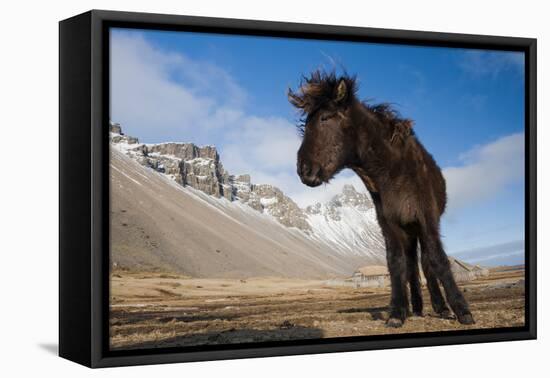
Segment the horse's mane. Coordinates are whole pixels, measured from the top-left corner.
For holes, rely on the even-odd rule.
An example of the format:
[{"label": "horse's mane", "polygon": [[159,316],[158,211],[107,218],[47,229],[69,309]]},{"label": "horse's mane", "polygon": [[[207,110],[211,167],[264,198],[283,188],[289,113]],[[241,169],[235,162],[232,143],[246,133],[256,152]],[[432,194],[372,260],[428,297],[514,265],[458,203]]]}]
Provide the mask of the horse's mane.
[{"label": "horse's mane", "polygon": [[414,134],[413,127],[414,122],[410,119],[401,117],[400,113],[388,103],[370,104],[364,100],[362,104],[364,108],[376,117],[384,124],[388,125],[391,132],[392,143],[397,138],[403,139],[408,136]]},{"label": "horse's mane", "polygon": [[347,92],[345,100],[349,101],[354,97],[357,90],[356,77],[351,77],[345,74],[338,77],[334,71],[330,72],[315,70],[309,77],[305,76],[302,77],[298,91],[294,92],[289,88],[288,95],[289,101],[305,115],[312,113],[328,102],[334,99],[337,92],[337,88],[341,81],[345,81]]},{"label": "horse's mane", "polygon": [[[351,104],[355,98],[358,88],[356,77],[345,74],[338,76],[334,71],[328,72],[316,70],[309,77],[305,76],[302,77],[298,91],[294,92],[289,89],[288,94],[289,101],[300,111],[303,118],[301,123],[298,127],[303,133],[303,125],[305,118],[335,98],[338,86],[343,80],[346,85],[347,95],[343,102],[345,104]],[[366,101],[359,102],[367,111],[373,115],[383,124],[387,125],[393,141],[396,136],[403,138],[414,133],[412,132],[413,121],[409,119],[401,117],[399,113],[391,104],[387,103],[371,104]]]}]

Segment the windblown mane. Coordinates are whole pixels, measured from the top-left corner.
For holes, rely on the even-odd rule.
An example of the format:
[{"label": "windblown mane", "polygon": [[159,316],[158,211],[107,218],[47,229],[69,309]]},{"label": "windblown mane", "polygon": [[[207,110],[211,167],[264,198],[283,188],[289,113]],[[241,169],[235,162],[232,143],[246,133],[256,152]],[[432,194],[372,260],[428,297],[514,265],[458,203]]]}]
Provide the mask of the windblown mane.
[{"label": "windblown mane", "polygon": [[401,140],[410,135],[414,135],[413,124],[415,123],[410,119],[401,117],[398,111],[393,108],[389,103],[369,104],[365,101],[361,103],[370,113],[375,115],[379,120],[382,123],[389,126],[388,131],[390,131],[392,142],[399,138]]},{"label": "windblown mane", "polygon": [[[297,128],[303,136],[305,123],[308,116],[312,114],[335,98],[338,86],[342,80],[345,82],[347,90],[347,98],[344,99],[343,104],[350,104],[356,97],[358,86],[355,76],[349,76],[345,74],[338,77],[334,71],[330,72],[315,70],[309,77],[303,76],[298,90],[294,93],[290,88],[288,91],[288,96],[290,103],[300,110],[301,118]],[[413,134],[412,128],[413,124],[412,120],[401,117],[398,112],[389,103],[371,104],[364,101],[360,103],[383,124],[388,126],[386,130],[389,132],[393,142],[398,137],[402,139],[409,135]]]},{"label": "windblown mane", "polygon": [[312,113],[328,102],[334,99],[337,89],[339,83],[343,80],[346,84],[348,95],[347,95],[349,101],[355,94],[357,90],[356,78],[345,75],[337,77],[334,71],[329,73],[320,70],[316,70],[309,77],[303,76],[298,91],[294,92],[289,88],[288,96],[291,103],[302,112],[302,116]]}]

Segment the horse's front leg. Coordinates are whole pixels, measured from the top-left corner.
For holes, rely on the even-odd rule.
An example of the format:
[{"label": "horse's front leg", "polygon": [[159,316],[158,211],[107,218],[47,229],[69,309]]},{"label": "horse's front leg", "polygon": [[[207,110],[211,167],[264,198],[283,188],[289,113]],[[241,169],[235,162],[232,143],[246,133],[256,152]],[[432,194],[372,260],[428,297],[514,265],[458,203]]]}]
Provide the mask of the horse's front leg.
[{"label": "horse's front leg", "polygon": [[386,251],[387,261],[391,284],[391,289],[390,316],[385,326],[392,327],[401,327],[406,319],[408,311],[407,280],[406,258],[405,251],[404,235],[398,226],[387,226],[384,231],[386,242]]}]

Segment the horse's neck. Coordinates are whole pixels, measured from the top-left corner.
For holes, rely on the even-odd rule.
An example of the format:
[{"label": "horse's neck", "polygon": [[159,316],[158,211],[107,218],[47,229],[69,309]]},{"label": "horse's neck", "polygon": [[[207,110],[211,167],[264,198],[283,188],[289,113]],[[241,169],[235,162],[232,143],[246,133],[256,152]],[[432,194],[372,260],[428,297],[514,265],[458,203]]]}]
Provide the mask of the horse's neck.
[{"label": "horse's neck", "polygon": [[390,125],[385,124],[367,109],[363,109],[356,119],[358,123],[357,132],[358,149],[357,154],[359,158],[353,168],[370,192],[377,192],[387,179],[388,173],[392,168],[396,164],[403,158],[403,152],[399,149],[392,146]]},{"label": "horse's neck", "polygon": [[379,189],[378,190],[378,186],[375,181],[366,171],[362,166],[356,166],[352,168],[362,181],[367,189],[370,193],[378,193]]}]

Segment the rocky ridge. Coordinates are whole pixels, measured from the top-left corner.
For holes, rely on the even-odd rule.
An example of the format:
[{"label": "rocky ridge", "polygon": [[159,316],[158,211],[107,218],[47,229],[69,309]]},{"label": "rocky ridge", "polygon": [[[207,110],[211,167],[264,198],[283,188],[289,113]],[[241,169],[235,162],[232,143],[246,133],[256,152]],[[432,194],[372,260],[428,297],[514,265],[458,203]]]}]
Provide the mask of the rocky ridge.
[{"label": "rocky ridge", "polygon": [[272,185],[262,184],[252,184],[250,175],[246,174],[236,176],[230,174],[224,168],[215,146],[197,146],[192,143],[176,143],[172,142],[155,144],[148,144],[140,143],[138,139],[124,134],[120,124],[111,122],[109,126],[111,145],[144,166],[166,175],[182,186],[187,186],[218,198],[222,197],[230,201],[238,201],[249,206],[258,212],[268,214],[287,227],[294,227],[307,233],[312,231],[311,227],[307,220],[307,214],[291,199],[278,188]]},{"label": "rocky ridge", "polygon": [[385,263],[385,243],[377,221],[373,202],[367,193],[359,192],[351,185],[344,185],[342,192],[336,195],[326,203],[317,203],[304,209],[308,222],[312,229],[312,237],[332,246],[335,252],[342,255],[359,255],[368,257],[373,261],[380,263]]}]

